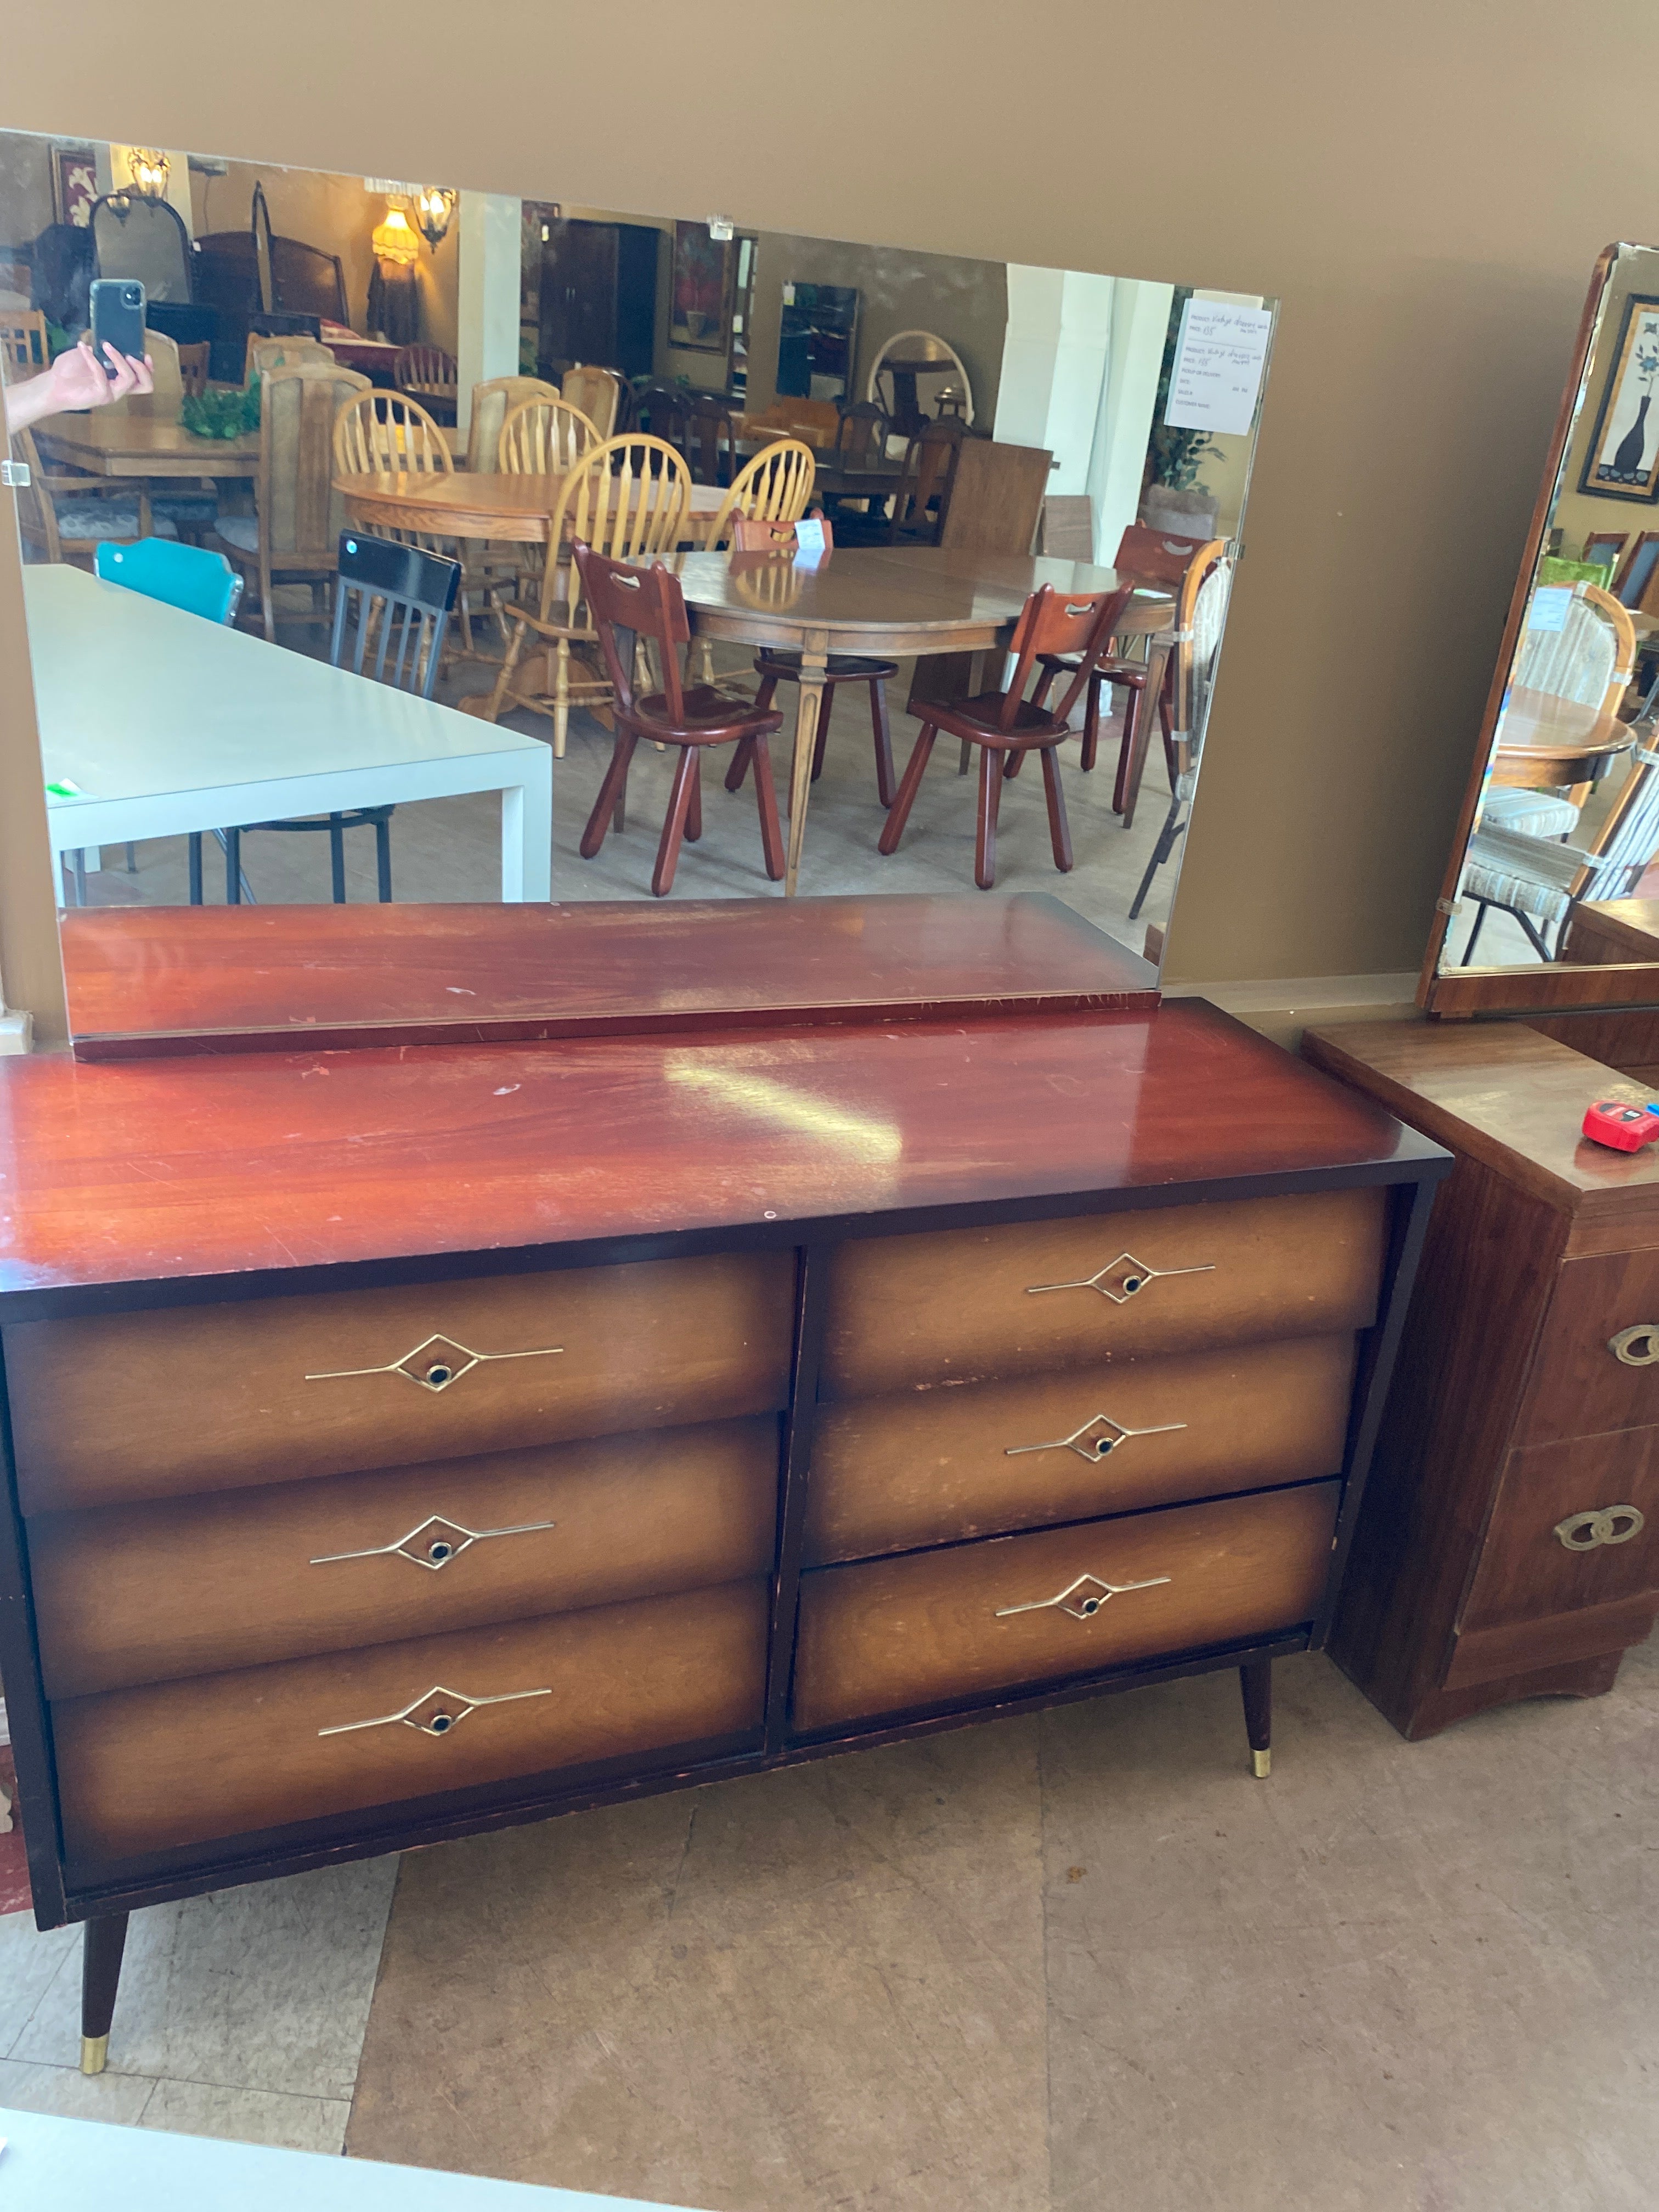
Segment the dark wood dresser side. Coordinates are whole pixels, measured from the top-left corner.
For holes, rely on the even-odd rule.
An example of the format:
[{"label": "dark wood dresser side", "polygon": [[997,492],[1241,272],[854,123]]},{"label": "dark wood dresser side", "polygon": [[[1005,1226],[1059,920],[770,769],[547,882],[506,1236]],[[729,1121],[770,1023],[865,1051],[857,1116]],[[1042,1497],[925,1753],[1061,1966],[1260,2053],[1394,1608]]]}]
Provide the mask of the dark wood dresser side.
[{"label": "dark wood dresser side", "polygon": [[1485,1708],[1540,1694],[1596,1695],[1613,1686],[1624,1650],[1646,1638],[1659,1611],[1659,1162],[1593,1147],[1578,1135],[1585,1105],[1629,1084],[1617,1072],[1519,1024],[1395,1023],[1308,1030],[1303,1054],[1455,1152],[1456,1167],[1438,1195],[1329,1647],[1334,1659],[1406,1736],[1418,1739]]}]

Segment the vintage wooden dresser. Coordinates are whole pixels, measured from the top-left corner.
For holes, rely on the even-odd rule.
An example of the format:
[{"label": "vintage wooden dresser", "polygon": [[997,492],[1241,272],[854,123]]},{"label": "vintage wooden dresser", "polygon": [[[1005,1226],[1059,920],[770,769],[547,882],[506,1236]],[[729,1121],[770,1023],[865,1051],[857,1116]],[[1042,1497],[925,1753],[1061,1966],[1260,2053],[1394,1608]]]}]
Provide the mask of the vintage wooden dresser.
[{"label": "vintage wooden dresser", "polygon": [[[800,902],[787,924],[802,988],[706,989],[700,1028],[651,981],[695,933],[715,975],[748,910],[587,911],[575,975],[633,960],[636,1029],[512,1040],[285,1049],[252,1018],[173,1056],[0,1062],[1,1330],[9,1417],[0,1640],[40,1923],[87,1920],[83,2064],[103,2063],[128,1911],[144,1903],[1189,1672],[1239,1668],[1257,1771],[1267,1771],[1270,1662],[1323,1642],[1442,1151],[1202,1002],[1150,1003],[1145,972],[1053,902]],[[205,924],[232,938],[310,926],[260,912]],[[408,994],[375,1018],[420,1024]]]},{"label": "vintage wooden dresser", "polygon": [[1565,1032],[1606,1051],[1622,1030],[1629,1053],[1654,1060],[1654,1016],[1617,1013],[1539,1017],[1556,1035],[1519,1022],[1363,1024],[1306,1032],[1304,1054],[1455,1150],[1457,1164],[1436,1209],[1330,1648],[1334,1658],[1406,1735],[1419,1738],[1486,1707],[1542,1693],[1595,1694],[1612,1687],[1625,1650],[1648,1636],[1659,1613],[1659,1164],[1650,1152],[1623,1156],[1581,1139],[1583,1110],[1596,1097],[1632,1091],[1615,1069],[1558,1040]]}]

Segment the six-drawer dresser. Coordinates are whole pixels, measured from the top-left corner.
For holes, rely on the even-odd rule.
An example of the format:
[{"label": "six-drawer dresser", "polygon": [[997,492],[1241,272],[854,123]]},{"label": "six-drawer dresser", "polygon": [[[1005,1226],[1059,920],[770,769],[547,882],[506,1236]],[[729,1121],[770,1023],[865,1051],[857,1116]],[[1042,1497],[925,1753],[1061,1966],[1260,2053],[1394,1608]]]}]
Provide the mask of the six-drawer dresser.
[{"label": "six-drawer dresser", "polygon": [[962,986],[753,1017],[511,1041],[237,1050],[0,1064],[5,1247],[0,1273],[9,1494],[0,1552],[0,1642],[39,1920],[87,1922],[83,2063],[103,2063],[129,1911],[145,1903],[1188,1672],[1238,1669],[1255,1771],[1267,1771],[1271,1661],[1324,1640],[1433,1187],[1448,1163],[1440,1149],[1202,1003],[1113,1003],[1104,955],[1099,1001]]}]

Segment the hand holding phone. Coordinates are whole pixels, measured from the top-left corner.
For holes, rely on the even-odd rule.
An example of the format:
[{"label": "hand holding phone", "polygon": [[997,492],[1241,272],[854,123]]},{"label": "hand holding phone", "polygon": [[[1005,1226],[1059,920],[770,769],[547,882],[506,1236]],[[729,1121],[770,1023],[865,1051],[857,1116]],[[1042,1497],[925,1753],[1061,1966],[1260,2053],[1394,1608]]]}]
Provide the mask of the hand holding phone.
[{"label": "hand holding phone", "polygon": [[90,287],[91,348],[99,364],[112,380],[120,373],[120,362],[110,360],[110,352],[143,361],[145,352],[145,289],[137,279],[94,279]]}]

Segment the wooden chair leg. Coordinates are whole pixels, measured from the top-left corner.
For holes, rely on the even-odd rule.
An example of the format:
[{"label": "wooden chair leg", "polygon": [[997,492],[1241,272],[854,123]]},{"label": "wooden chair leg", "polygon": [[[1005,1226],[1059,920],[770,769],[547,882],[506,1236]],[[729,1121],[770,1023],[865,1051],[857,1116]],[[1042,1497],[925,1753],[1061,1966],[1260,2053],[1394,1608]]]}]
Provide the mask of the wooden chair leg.
[{"label": "wooden chair leg", "polygon": [[1097,752],[1101,696],[1104,679],[1097,675],[1091,677],[1087,686],[1085,712],[1081,753],[1081,764],[1085,772],[1093,771]]},{"label": "wooden chair leg", "polygon": [[1128,783],[1130,761],[1136,744],[1144,701],[1144,692],[1139,688],[1130,688],[1126,700],[1113,798],[1113,811],[1121,815],[1123,810]]},{"label": "wooden chair leg", "polygon": [[[735,791],[740,788],[752,761],[755,742],[752,738],[744,738],[736,747],[733,758],[724,780],[726,790]],[[769,710],[779,680],[775,675],[763,675],[757,692],[755,704],[762,711]]]},{"label": "wooden chair leg", "polygon": [[873,678],[870,682],[871,705],[878,799],[884,809],[892,806],[895,789],[895,779],[887,702],[884,680]]},{"label": "wooden chair leg", "polygon": [[685,842],[699,842],[702,834],[702,819],[701,790],[701,750],[694,750],[690,782],[690,794],[684,834]]},{"label": "wooden chair leg", "polygon": [[672,889],[690,803],[696,787],[697,748],[689,746],[679,748],[680,757],[676,769],[651,884],[653,896],[663,896]]},{"label": "wooden chair leg", "polygon": [[625,787],[629,762],[637,740],[634,733],[619,726],[615,735],[613,754],[581,837],[578,849],[582,858],[591,860],[598,854]]},{"label": "wooden chair leg", "polygon": [[1003,777],[1001,759],[994,747],[981,747],[981,756],[975,846],[975,880],[980,888],[989,890],[994,885],[997,818]]},{"label": "wooden chair leg", "polygon": [[1168,673],[1159,695],[1158,713],[1170,791],[1172,796],[1176,794],[1179,771],[1177,755],[1173,735],[1170,702],[1173,671],[1173,656],[1171,656]]},{"label": "wooden chair leg", "polygon": [[816,782],[821,777],[826,753],[828,737],[835,695],[835,686],[826,684],[821,694],[819,710],[811,771],[811,781]]},{"label": "wooden chair leg", "polygon": [[1155,704],[1143,690],[1136,695],[1138,703],[1132,739],[1126,732],[1126,751],[1120,762],[1120,787],[1122,802],[1119,810],[1125,830],[1132,826],[1150,743]]},{"label": "wooden chair leg", "polygon": [[878,852],[889,857],[896,851],[919,788],[938,733],[937,724],[923,724],[877,844]]},{"label": "wooden chair leg", "polygon": [[569,714],[569,641],[561,637],[557,641],[555,673],[554,755],[556,759],[565,757]]},{"label": "wooden chair leg", "polygon": [[1074,862],[1060,769],[1058,745],[1042,748],[1042,765],[1054,856],[1057,869],[1065,873],[1072,871]]},{"label": "wooden chair leg", "polygon": [[480,712],[480,718],[496,722],[507,701],[510,684],[528,635],[528,624],[515,621],[508,629],[506,653],[487,705]]},{"label": "wooden chair leg", "polygon": [[971,763],[972,746],[970,741],[964,740],[960,743],[957,773],[959,776],[966,776]]},{"label": "wooden chair leg", "polygon": [[768,878],[774,882],[782,880],[786,872],[786,858],[768,741],[763,736],[750,741],[765,868]]}]

